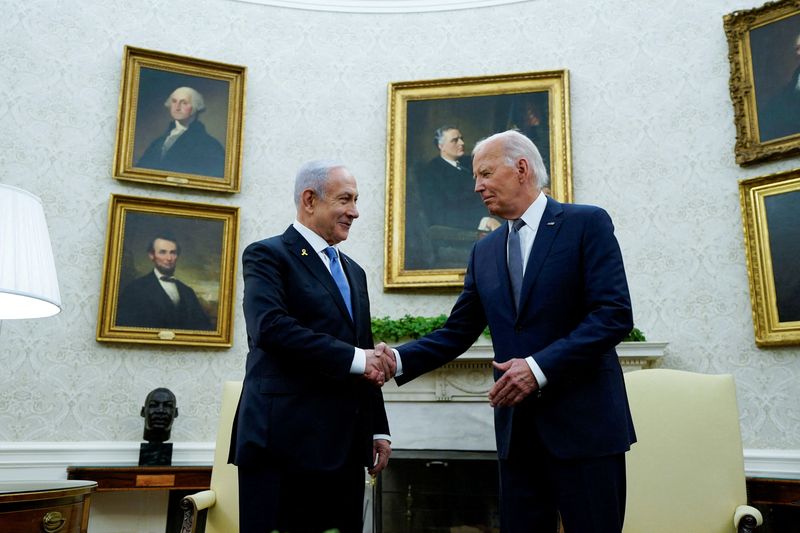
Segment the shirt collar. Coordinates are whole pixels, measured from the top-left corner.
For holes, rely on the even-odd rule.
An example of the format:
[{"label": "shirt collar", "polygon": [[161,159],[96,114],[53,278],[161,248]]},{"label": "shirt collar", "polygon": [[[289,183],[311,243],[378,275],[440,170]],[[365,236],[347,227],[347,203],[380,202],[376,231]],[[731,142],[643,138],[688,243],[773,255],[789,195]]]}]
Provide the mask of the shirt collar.
[{"label": "shirt collar", "polygon": [[460,163],[457,161],[450,160],[442,156],[440,156],[443,161],[444,161],[455,168],[460,168]]},{"label": "shirt collar", "polygon": [[187,126],[182,125],[179,121],[175,120],[174,123],[174,127],[171,131],[171,133],[177,134],[185,132],[188,128]]},{"label": "shirt collar", "polygon": [[[526,226],[532,229],[538,228],[539,224],[541,221],[547,202],[547,196],[541,191],[536,199],[527,209],[520,218],[524,221]],[[508,220],[509,232],[514,221],[512,220]]]},{"label": "shirt collar", "polygon": [[312,230],[305,226],[295,218],[293,226],[306,240],[318,254],[322,253],[329,245],[324,239]]}]

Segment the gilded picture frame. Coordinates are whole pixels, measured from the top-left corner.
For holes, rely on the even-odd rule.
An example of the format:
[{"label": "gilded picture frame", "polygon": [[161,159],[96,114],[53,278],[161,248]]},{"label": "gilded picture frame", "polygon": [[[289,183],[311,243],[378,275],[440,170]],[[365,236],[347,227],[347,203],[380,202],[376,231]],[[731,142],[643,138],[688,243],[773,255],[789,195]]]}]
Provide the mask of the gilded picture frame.
[{"label": "gilded picture frame", "polygon": [[757,346],[788,345],[800,345],[800,271],[797,267],[797,259],[800,255],[800,168],[766,176],[741,180],[739,186],[755,338]]},{"label": "gilded picture frame", "polygon": [[[469,154],[478,140],[508,129],[517,129],[531,138],[539,149],[550,175],[549,195],[564,203],[572,200],[569,96],[568,70],[549,71],[390,83],[388,89],[386,212],[384,289],[454,288],[463,286],[469,252],[475,241],[500,224],[500,220],[489,215],[475,190]],[[448,157],[445,138],[455,142],[457,137],[463,138],[457,169],[443,161]]]},{"label": "gilded picture frame", "polygon": [[245,98],[246,67],[132,47],[125,45],[113,166],[113,174],[116,179],[170,186],[231,193],[240,191]]},{"label": "gilded picture frame", "polygon": [[730,73],[729,88],[734,110],[734,121],[736,129],[735,156],[737,164],[744,166],[764,161],[788,157],[800,153],[800,0],[780,0],[752,9],[736,11],[725,16],[723,20],[729,51]]},{"label": "gilded picture frame", "polygon": [[238,207],[119,195],[110,195],[108,225],[98,314],[97,341],[217,347],[230,347],[232,343],[232,313],[234,296],[238,233]]}]

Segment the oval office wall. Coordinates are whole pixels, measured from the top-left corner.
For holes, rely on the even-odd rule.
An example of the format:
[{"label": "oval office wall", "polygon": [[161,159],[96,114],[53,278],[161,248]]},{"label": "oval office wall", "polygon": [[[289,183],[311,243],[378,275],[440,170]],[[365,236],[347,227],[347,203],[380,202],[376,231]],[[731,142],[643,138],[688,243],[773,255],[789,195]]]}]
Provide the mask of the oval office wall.
[{"label": "oval office wall", "polygon": [[[237,274],[232,349],[211,349],[102,344],[94,341],[110,194],[122,194],[238,206],[241,210],[239,246],[283,231],[293,219],[292,179],[297,168],[308,159],[333,156],[346,162],[358,181],[360,215],[342,248],[367,270],[373,316],[434,315],[448,312],[456,295],[444,292],[383,292],[386,94],[388,82],[561,69],[569,69],[573,179],[576,202],[602,205],[612,214],[625,261],[637,326],[652,340],[670,342],[659,366],[705,373],[731,373],[736,381],[747,475],[800,478],[800,347],[758,349],[754,340],[737,180],[799,167],[798,157],[742,168],[735,164],[733,111],[728,90],[728,51],[722,24],[723,14],[758,6],[751,1],[640,3],[538,0],[438,12],[362,13],[294,9],[233,0],[173,1],[167,5],[153,2],[99,4],[83,0],[65,4],[48,0],[6,7],[0,26],[0,181],[40,196],[47,218],[62,300],[62,313],[46,319],[1,322],[0,354],[0,476],[12,479],[46,479],[64,475],[64,467],[87,459],[135,462],[141,435],[140,401],[153,387],[169,387],[177,396],[182,414],[173,426],[174,464],[211,464],[222,381],[242,379],[247,349],[241,307],[241,277]],[[242,189],[236,195],[119,182],[111,176],[123,46],[127,45],[247,66]],[[111,494],[94,496],[91,521],[98,532],[115,522],[135,531],[163,531],[163,494],[151,493],[130,500]],[[468,152],[477,139],[465,139]]]}]

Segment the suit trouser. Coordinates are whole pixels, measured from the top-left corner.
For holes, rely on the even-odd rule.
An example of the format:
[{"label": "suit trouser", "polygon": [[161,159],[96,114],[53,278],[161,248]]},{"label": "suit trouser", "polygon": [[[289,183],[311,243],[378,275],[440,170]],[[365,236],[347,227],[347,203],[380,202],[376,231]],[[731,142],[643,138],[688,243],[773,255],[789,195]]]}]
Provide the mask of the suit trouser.
[{"label": "suit trouser", "polygon": [[626,495],[625,453],[604,456],[576,459],[558,459],[545,449],[532,427],[518,432],[516,425],[508,459],[499,461],[501,502],[501,533],[556,533],[559,513],[566,533],[620,533],[624,518]]},{"label": "suit trouser", "polygon": [[342,533],[361,533],[363,526],[363,500],[365,488],[364,467],[355,462],[351,462],[336,471],[321,471],[293,469],[277,464],[256,467],[242,466],[238,468],[239,486],[240,533],[270,533],[275,530],[284,533],[317,533],[336,528]]}]

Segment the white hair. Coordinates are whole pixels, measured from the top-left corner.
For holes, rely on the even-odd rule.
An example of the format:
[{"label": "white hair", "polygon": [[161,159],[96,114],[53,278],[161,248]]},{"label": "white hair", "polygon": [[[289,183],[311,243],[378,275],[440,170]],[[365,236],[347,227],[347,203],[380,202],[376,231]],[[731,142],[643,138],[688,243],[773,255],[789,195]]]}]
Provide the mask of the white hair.
[{"label": "white hair", "polygon": [[325,195],[325,185],[327,184],[330,172],[337,168],[345,168],[344,164],[338,161],[332,160],[314,160],[308,162],[301,166],[297,173],[295,178],[294,195],[294,199],[296,207],[300,208],[302,194],[304,190],[309,189],[313,190],[322,200]]},{"label": "white hair", "polygon": [[171,105],[171,100],[173,96],[180,91],[189,94],[192,102],[193,114],[195,114],[206,109],[203,96],[196,90],[190,87],[179,87],[174,90],[167,99],[164,104],[168,109]]},{"label": "white hair", "polygon": [[548,173],[542,158],[538,149],[533,142],[526,136],[515,130],[509,130],[489,136],[477,142],[472,152],[473,156],[488,143],[498,139],[502,141],[506,164],[513,167],[518,159],[526,159],[529,163],[536,179],[536,184],[539,189],[546,187],[549,183],[549,178]]}]

